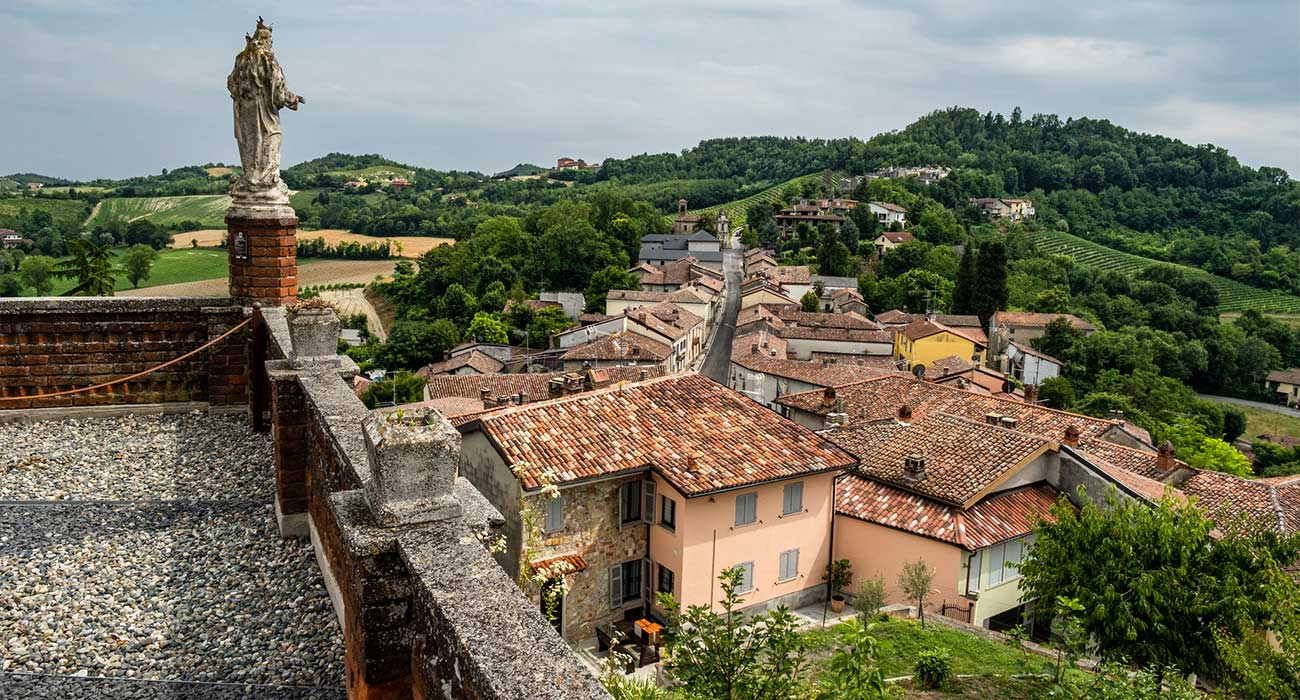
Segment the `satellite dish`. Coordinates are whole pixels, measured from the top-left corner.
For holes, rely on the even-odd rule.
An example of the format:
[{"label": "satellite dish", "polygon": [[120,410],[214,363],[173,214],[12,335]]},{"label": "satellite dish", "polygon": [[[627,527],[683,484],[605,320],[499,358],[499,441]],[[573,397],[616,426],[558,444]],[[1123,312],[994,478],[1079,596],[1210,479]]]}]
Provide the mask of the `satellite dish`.
[{"label": "satellite dish", "polygon": [[918,379],[923,377],[926,371],[926,367],[922,364],[918,364],[913,366],[912,370],[913,375]]},{"label": "satellite dish", "polygon": [[1005,380],[1002,385],[1002,392],[1008,394],[1013,394],[1017,386],[1009,380]]}]

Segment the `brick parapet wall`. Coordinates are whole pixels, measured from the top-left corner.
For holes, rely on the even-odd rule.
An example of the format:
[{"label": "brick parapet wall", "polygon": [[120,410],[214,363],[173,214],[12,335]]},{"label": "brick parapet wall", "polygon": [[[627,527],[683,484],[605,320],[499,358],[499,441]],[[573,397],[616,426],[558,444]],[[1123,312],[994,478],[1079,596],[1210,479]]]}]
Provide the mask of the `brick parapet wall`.
[{"label": "brick parapet wall", "polygon": [[193,357],[133,381],[89,392],[60,397],[21,399],[109,382],[152,368],[186,354],[232,328],[245,318],[245,310],[224,298],[79,297],[75,298],[0,299],[0,397],[19,400],[0,401],[0,409],[11,409],[199,401],[218,406],[234,406],[247,404],[247,329],[241,330],[209,349]]},{"label": "brick parapet wall", "polygon": [[[480,542],[500,535],[505,520],[468,481],[458,478],[453,491],[465,514],[455,519],[384,528],[376,524],[365,492],[372,468],[361,425],[368,414],[343,377],[356,369],[339,365],[302,367],[281,360],[267,363],[272,382],[298,381],[307,417],[304,474],[307,507],[317,547],[334,588],[344,630],[349,698],[471,698],[477,700],[588,698],[604,700],[609,697],[599,682],[549,627],[535,604],[526,598]],[[287,398],[286,416],[296,408],[293,392],[278,388],[274,396]],[[285,468],[276,471],[293,479],[293,470]]]},{"label": "brick parapet wall", "polygon": [[230,275],[230,287],[232,297],[245,303],[259,302],[275,306],[292,303],[297,295],[296,234],[298,219],[292,217],[263,219],[239,218],[227,217],[227,246]]}]

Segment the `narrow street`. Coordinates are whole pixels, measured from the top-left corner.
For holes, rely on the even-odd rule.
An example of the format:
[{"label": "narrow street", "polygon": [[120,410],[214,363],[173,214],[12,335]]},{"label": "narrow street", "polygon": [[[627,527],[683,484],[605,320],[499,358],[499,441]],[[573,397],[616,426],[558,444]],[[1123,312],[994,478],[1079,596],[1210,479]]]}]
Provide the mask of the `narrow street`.
[{"label": "narrow street", "polygon": [[1206,394],[1198,394],[1199,398],[1217,402],[1221,402],[1268,411],[1284,415],[1295,417],[1300,417],[1300,410],[1299,410],[1282,405],[1237,398]]},{"label": "narrow street", "polygon": [[743,251],[739,246],[738,237],[734,237],[731,246],[723,250],[723,269],[725,280],[723,311],[700,371],[704,375],[723,385],[727,385],[731,353],[740,302],[740,286],[742,277]]}]

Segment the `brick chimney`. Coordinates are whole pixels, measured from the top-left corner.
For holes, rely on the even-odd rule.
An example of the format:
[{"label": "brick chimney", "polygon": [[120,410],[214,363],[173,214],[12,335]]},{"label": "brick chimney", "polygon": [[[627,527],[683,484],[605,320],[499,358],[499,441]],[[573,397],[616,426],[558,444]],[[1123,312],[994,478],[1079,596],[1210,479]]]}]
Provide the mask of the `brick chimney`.
[{"label": "brick chimney", "polygon": [[833,405],[835,402],[837,394],[834,387],[825,387],[823,391],[822,400],[823,405]]},{"label": "brick chimney", "polygon": [[1062,442],[1064,444],[1073,447],[1077,447],[1079,443],[1080,433],[1080,428],[1076,425],[1070,425],[1065,430]]},{"label": "brick chimney", "polygon": [[1167,473],[1176,468],[1176,455],[1174,447],[1170,441],[1166,440],[1158,448],[1156,463],[1157,468],[1163,473]]},{"label": "brick chimney", "polygon": [[1024,388],[1024,403],[1033,405],[1037,403],[1038,391],[1037,385],[1031,384],[1027,384]]},{"label": "brick chimney", "polygon": [[479,389],[479,398],[483,403],[487,403],[491,397],[491,389],[484,387]]},{"label": "brick chimney", "polygon": [[548,381],[547,387],[548,391],[548,398],[556,398],[564,396],[566,384],[563,377],[554,377]]},{"label": "brick chimney", "polygon": [[994,412],[987,412],[984,417],[986,424],[996,426],[1000,424],[1003,416],[1001,414]]},{"label": "brick chimney", "polygon": [[901,404],[897,410],[897,420],[901,423],[910,423],[913,416],[912,408],[906,404]]},{"label": "brick chimney", "polygon": [[643,368],[638,371],[638,381],[647,381],[649,373],[647,369]]},{"label": "brick chimney", "polygon": [[751,343],[751,355],[759,355],[759,345],[756,343]]}]

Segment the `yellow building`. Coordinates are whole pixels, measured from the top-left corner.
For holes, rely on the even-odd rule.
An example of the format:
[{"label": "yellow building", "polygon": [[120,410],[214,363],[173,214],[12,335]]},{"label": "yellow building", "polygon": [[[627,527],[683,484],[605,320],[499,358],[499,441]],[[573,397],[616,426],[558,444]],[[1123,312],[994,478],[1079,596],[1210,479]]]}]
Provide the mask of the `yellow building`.
[{"label": "yellow building", "polygon": [[895,331],[894,358],[906,361],[908,369],[920,364],[928,367],[937,360],[952,356],[968,359],[982,365],[987,359],[987,338],[982,330],[975,328],[960,328],[950,327],[931,319],[921,318]]}]

